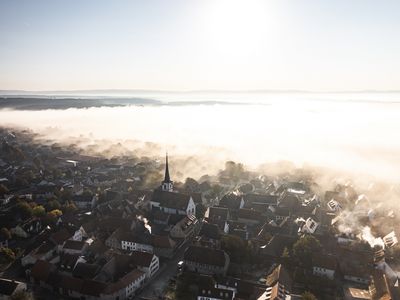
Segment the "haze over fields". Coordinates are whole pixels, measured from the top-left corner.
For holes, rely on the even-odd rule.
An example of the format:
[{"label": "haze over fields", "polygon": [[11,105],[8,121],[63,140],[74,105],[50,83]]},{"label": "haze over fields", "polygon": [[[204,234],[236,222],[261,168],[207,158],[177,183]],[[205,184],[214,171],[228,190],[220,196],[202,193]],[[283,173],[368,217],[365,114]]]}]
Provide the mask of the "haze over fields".
[{"label": "haze over fields", "polygon": [[[121,98],[86,96],[85,100],[75,98],[49,99],[1,99],[10,103],[31,103],[29,107],[9,106],[0,110],[0,125],[5,126],[28,128],[54,140],[62,141],[69,137],[83,136],[92,139],[105,139],[111,142],[129,140],[134,140],[139,143],[150,142],[158,144],[162,152],[168,149],[176,155],[201,155],[223,160],[231,159],[238,160],[255,167],[261,164],[285,160],[293,162],[299,166],[306,164],[331,168],[357,175],[367,175],[391,181],[399,181],[400,160],[397,154],[400,150],[400,141],[398,133],[400,129],[400,112],[399,93],[339,93],[333,94],[297,93],[254,94],[256,93],[196,93],[182,94],[160,93],[152,95],[126,96]],[[84,104],[87,108],[83,108],[72,103]],[[60,103],[60,107],[55,106],[50,103]]]}]

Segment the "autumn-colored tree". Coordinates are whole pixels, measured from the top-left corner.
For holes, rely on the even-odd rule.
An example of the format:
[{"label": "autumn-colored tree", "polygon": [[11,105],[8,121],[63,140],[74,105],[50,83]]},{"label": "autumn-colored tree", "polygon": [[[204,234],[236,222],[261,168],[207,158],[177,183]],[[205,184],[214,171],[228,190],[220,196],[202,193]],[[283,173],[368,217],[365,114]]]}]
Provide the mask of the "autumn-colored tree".
[{"label": "autumn-colored tree", "polygon": [[294,245],[293,246],[293,255],[296,260],[302,265],[307,267],[311,267],[313,254],[319,253],[321,249],[321,245],[320,243],[314,236],[310,235],[305,235],[298,239]]},{"label": "autumn-colored tree", "polygon": [[0,263],[9,263],[15,260],[15,255],[13,251],[9,248],[5,247],[1,247],[0,250]]},{"label": "autumn-colored tree", "polygon": [[43,217],[46,213],[46,212],[45,208],[41,205],[38,205],[33,208],[33,215],[37,217]]}]

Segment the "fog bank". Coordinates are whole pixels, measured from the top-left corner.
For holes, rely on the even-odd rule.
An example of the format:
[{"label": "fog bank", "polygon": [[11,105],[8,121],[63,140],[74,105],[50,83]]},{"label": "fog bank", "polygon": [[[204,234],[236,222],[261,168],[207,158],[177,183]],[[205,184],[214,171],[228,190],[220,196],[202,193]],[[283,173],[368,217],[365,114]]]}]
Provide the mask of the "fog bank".
[{"label": "fog bank", "polygon": [[[320,166],[357,175],[366,175],[398,183],[400,176],[400,158],[398,154],[400,150],[400,104],[395,102],[348,101],[309,101],[298,99],[294,101],[272,101],[267,104],[229,105],[212,105],[192,104],[177,106],[142,106],[75,108],[63,110],[0,110],[0,125],[27,128],[57,141],[62,141],[68,138],[81,136],[83,143],[89,144],[100,139],[119,142],[126,147],[139,147],[146,142],[155,143],[158,156],[167,150],[173,155],[195,155],[212,157],[214,161],[230,159],[240,161],[254,168],[262,164],[284,160],[292,162],[299,166],[307,165]],[[134,140],[136,144],[123,143],[128,140]]]}]

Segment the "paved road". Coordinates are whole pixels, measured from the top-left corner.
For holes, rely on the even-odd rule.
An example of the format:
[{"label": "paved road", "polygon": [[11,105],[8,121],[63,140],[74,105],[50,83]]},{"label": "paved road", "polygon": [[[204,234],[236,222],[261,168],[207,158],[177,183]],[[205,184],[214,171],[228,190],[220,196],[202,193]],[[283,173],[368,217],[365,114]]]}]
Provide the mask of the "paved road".
[{"label": "paved road", "polygon": [[187,248],[187,244],[184,244],[177,252],[174,257],[174,258],[166,262],[161,268],[162,268],[155,278],[151,279],[152,280],[135,299],[147,298],[148,299],[159,299],[158,297],[162,295],[164,291],[167,287],[170,279],[177,275],[177,263],[183,259],[184,252]]}]

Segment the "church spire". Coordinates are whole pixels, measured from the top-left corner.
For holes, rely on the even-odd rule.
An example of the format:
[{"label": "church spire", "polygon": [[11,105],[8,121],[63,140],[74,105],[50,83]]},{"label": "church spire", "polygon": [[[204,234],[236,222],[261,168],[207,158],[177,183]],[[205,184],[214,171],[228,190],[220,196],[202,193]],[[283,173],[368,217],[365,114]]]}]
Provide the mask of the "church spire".
[{"label": "church spire", "polygon": [[165,173],[164,182],[168,182],[172,181],[170,179],[169,171],[168,160],[168,151],[166,154],[166,164]]},{"label": "church spire", "polygon": [[173,183],[170,179],[169,169],[168,160],[168,153],[166,153],[166,160],[165,175],[164,179],[161,184],[161,190],[164,191],[172,192],[173,190]]}]

